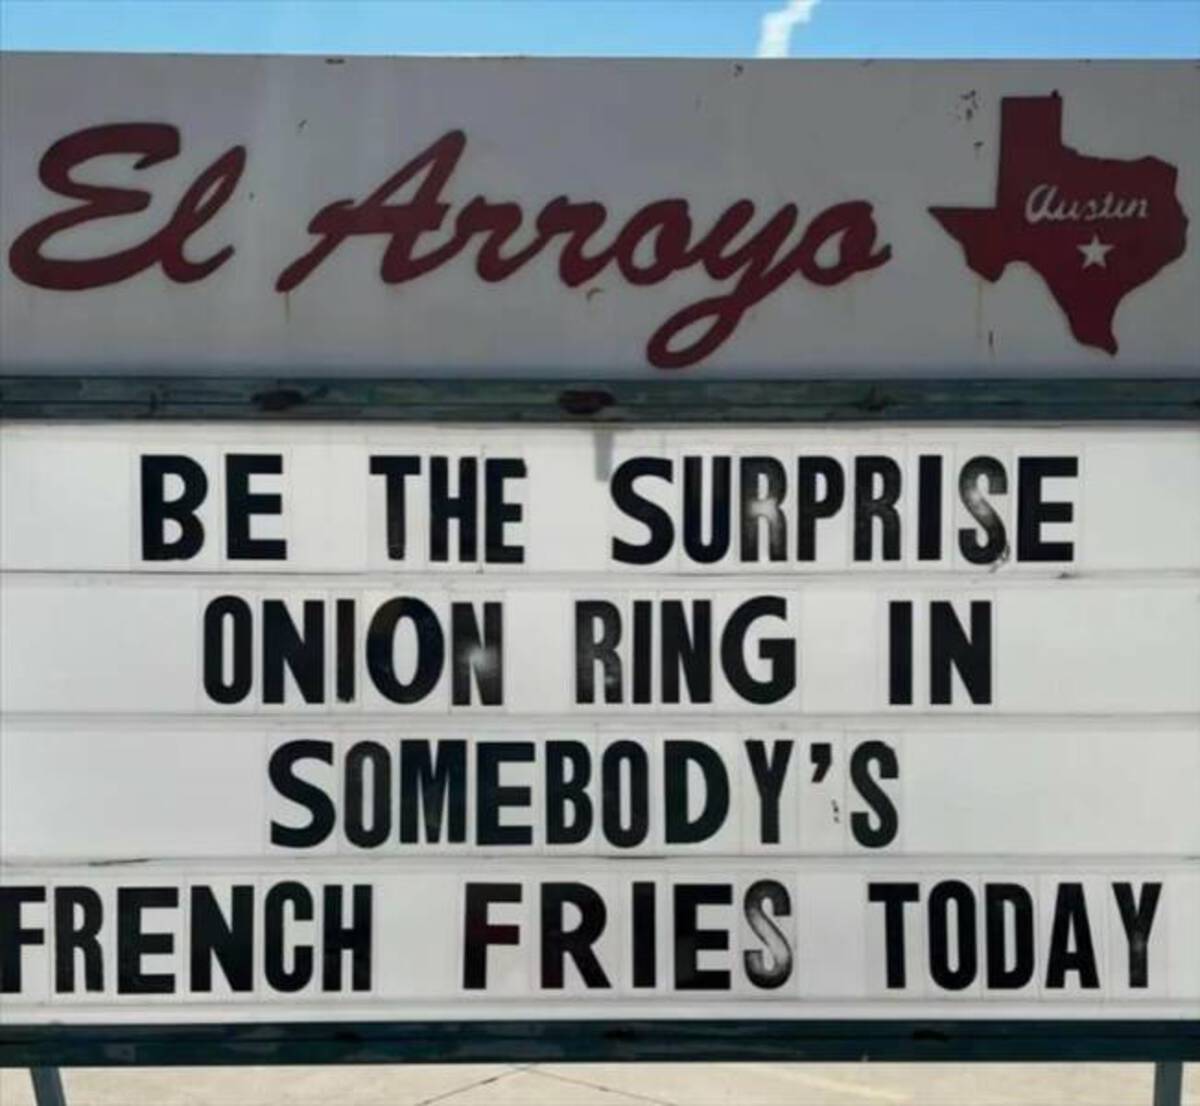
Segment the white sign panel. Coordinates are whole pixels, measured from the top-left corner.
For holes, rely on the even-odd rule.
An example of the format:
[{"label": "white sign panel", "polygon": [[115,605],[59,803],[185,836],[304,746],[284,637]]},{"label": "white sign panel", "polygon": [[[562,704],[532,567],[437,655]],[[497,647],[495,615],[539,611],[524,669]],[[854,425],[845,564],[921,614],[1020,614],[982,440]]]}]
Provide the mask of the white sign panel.
[{"label": "white sign panel", "polygon": [[10,1025],[597,1018],[1194,1020],[1200,1012],[1200,678],[1200,438],[1194,429],[970,427],[535,428],[8,424],[0,441],[0,847],[0,1019]]},{"label": "white sign panel", "polygon": [[968,376],[972,375],[1187,376],[1200,361],[1200,259],[1188,228],[1200,209],[1200,73],[1191,62],[776,62],[6,55],[0,75],[0,335],[9,373],[238,373],[623,377]]}]

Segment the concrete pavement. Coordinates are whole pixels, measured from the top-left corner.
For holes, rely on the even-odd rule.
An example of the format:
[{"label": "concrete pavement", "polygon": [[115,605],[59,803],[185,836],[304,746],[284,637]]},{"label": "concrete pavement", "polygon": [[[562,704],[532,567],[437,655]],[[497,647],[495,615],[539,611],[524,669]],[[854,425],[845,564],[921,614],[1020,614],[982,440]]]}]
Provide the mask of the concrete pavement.
[{"label": "concrete pavement", "polygon": [[[660,1064],[424,1065],[398,1066],[109,1069],[65,1070],[64,1081],[69,1106],[296,1106],[658,1106],[1054,1106],[1151,1106],[1153,1068],[1148,1064]],[[27,1071],[0,1071],[0,1106],[34,1106]],[[1184,1069],[1184,1105],[1200,1106],[1200,1064]]]}]

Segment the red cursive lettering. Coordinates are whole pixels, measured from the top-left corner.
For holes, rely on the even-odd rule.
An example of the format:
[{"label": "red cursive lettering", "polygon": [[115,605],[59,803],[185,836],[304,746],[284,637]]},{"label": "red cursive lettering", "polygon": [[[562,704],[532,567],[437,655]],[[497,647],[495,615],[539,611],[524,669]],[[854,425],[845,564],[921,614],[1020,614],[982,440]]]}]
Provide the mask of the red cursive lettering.
[{"label": "red cursive lettering", "polygon": [[[593,280],[613,262],[627,283],[637,286],[656,284],[697,264],[715,281],[737,280],[728,292],[702,300],[674,314],[651,336],[647,348],[648,361],[663,369],[684,368],[708,357],[732,335],[746,312],[797,273],[816,285],[830,286],[883,264],[891,257],[890,245],[875,249],[876,231],[871,204],[860,200],[826,208],[807,225],[797,245],[783,252],[798,221],[796,205],[786,204],[740,246],[732,243],[754,220],[756,205],[743,199],[728,207],[693,247],[693,225],[686,199],[665,199],[643,206],[626,221],[606,248],[592,245],[607,220],[607,210],[600,202],[574,202],[559,196],[546,204],[533,222],[533,235],[525,245],[504,253],[525,220],[520,204],[475,198],[459,210],[448,239],[418,256],[416,250],[422,235],[441,230],[450,208],[440,196],[466,149],[466,136],[458,130],[446,133],[359,203],[347,198],[325,206],[311,221],[307,229],[321,238],[314,247],[283,270],[275,287],[285,293],[298,286],[347,239],[365,235],[389,236],[379,272],[385,283],[402,283],[427,274],[457,256],[475,236],[483,237],[474,261],[477,274],[489,283],[505,280],[541,252],[555,238],[564,239],[558,257],[558,277],[570,288]],[[391,202],[396,191],[416,183],[408,202]],[[835,246],[836,258],[827,264],[818,260],[828,246]]]},{"label": "red cursive lettering", "polygon": [[150,205],[150,194],[142,190],[96,185],[76,180],[71,171],[94,157],[115,154],[135,155],[134,169],[144,169],[178,156],[181,147],[178,128],[165,124],[129,123],[94,127],[78,131],[52,144],[39,163],[39,178],[49,190],[83,203],[48,216],[21,234],[10,248],[9,261],[13,273],[26,283],[52,290],[83,290],[117,283],[158,264],[172,282],[188,283],[200,280],[223,264],[235,251],[228,245],[202,261],[191,261],[184,253],[187,240],[214,216],[229,199],[241,175],[246,157],[244,146],[233,147],[202,172],[183,195],[169,220],[159,231],[138,245],[101,257],[73,259],[47,257],[42,251],[47,241],[62,231],[94,220],[144,211]]},{"label": "red cursive lettering", "polygon": [[[891,257],[891,246],[878,246],[872,204],[859,200],[830,206],[802,227],[796,204],[786,203],[756,227],[757,205],[745,198],[731,203],[706,229],[697,231],[686,199],[668,198],[648,203],[632,213],[611,235],[603,234],[610,215],[604,204],[557,196],[528,220],[520,203],[475,197],[454,212],[441,196],[467,150],[466,134],[456,129],[440,137],[359,202],[344,198],[322,208],[307,224],[317,243],[278,274],[276,289],[285,294],[303,283],[347,240],[367,236],[386,237],[379,273],[385,283],[400,284],[433,272],[475,243],[474,268],[481,281],[504,282],[556,243],[558,279],[568,288],[578,288],[613,268],[632,287],[656,285],[685,270],[698,268],[725,289],[677,311],[649,337],[646,353],[651,364],[664,369],[681,369],[707,358],[729,340],[748,311],[797,274],[817,286],[831,286],[884,264]],[[175,158],[181,149],[178,128],[162,123],[124,123],[83,129],[54,143],[40,160],[38,177],[49,190],[80,203],[39,221],[15,239],[9,254],[10,268],[22,281],[51,290],[82,290],[117,283],[158,264],[171,282],[190,283],[204,278],[233,256],[231,244],[200,261],[187,258],[186,243],[228,202],[244,170],[246,149],[235,145],[206,168],[187,189],[164,227],[137,245],[99,257],[67,258],[47,256],[43,249],[56,234],[88,222],[145,211],[152,199],[148,191],[89,183],[75,178],[76,169],[95,157],[117,154],[133,157],[135,171]]]}]

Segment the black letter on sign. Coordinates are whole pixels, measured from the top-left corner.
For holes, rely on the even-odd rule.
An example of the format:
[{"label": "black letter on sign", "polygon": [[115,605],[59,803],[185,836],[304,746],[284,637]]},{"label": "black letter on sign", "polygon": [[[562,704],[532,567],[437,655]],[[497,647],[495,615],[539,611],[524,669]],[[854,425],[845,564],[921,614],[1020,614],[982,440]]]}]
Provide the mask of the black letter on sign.
[{"label": "black letter on sign", "polygon": [[[252,683],[252,614],[247,603],[237,596],[222,596],[211,601],[205,609],[203,629],[204,649],[204,684],[207,695],[215,702],[228,705],[240,702],[249,694]],[[229,681],[225,680],[225,646],[224,623],[227,617],[231,622],[232,632],[230,643],[231,671]]]},{"label": "black letter on sign", "polygon": [[452,517],[458,521],[458,562],[473,562],[477,560],[477,470],[478,466],[476,457],[462,457],[458,459],[458,496],[450,496],[448,488],[449,480],[448,476],[449,458],[440,456],[430,458],[430,561],[445,562],[449,560],[449,522]]},{"label": "black letter on sign", "polygon": [[313,947],[306,945],[296,945],[293,952],[293,964],[289,970],[285,962],[286,951],[284,947],[285,906],[291,906],[294,920],[300,922],[312,921],[314,914],[312,895],[304,885],[294,881],[286,881],[273,885],[267,892],[264,908],[264,968],[268,985],[275,990],[287,993],[302,990],[312,978],[314,963]]},{"label": "black letter on sign", "polygon": [[970,602],[971,622],[970,639],[966,636],[951,603],[944,601],[933,601],[930,605],[930,699],[933,704],[943,705],[952,703],[952,667],[957,669],[972,702],[986,704],[992,702],[992,679],[991,604],[988,600]]},{"label": "black letter on sign", "polygon": [[1129,949],[1129,988],[1144,988],[1148,986],[1148,951],[1150,934],[1162,888],[1161,882],[1143,883],[1140,901],[1134,902],[1132,885],[1128,883],[1115,883],[1113,887],[1127,938]]},{"label": "black letter on sign", "polygon": [[759,596],[742,603],[731,615],[722,634],[721,649],[722,666],[726,677],[734,691],[749,703],[764,704],[777,702],[794,690],[796,681],[795,641],[788,639],[766,639],[759,643],[759,656],[770,663],[771,675],[766,681],[754,680],[746,666],[744,654],[745,637],[751,624],[760,617],[774,617],[786,620],[788,613],[786,599],[776,596]]},{"label": "black letter on sign", "polygon": [[459,738],[437,741],[436,763],[432,757],[429,741],[424,739],[404,739],[400,745],[401,769],[400,796],[400,841],[411,845],[419,840],[419,815],[424,818],[426,841],[440,842],[443,822],[447,822],[447,843],[463,843],[466,832],[466,741]]},{"label": "black letter on sign", "polygon": [[[985,891],[985,914],[987,961],[987,988],[993,990],[1010,990],[1023,988],[1031,979],[1035,968],[1033,904],[1031,895],[1022,885],[1010,883],[986,884]],[[1011,906],[1013,914],[1014,960],[1011,969],[1006,963],[1005,906]]]},{"label": "black letter on sign", "polygon": [[488,916],[490,903],[521,903],[523,890],[519,883],[478,883],[468,882],[465,888],[463,980],[463,989],[474,990],[487,989],[487,950],[490,945],[517,945],[519,941],[519,927],[514,924],[491,924]]},{"label": "black letter on sign", "polygon": [[[76,989],[75,978],[75,952],[83,953],[84,973],[84,989],[90,992],[103,991],[103,963],[102,950],[98,936],[103,920],[103,909],[101,897],[94,889],[83,886],[58,886],[54,894],[55,981],[56,993],[74,993]],[[76,908],[82,909],[82,918],[77,920]]]},{"label": "black letter on sign", "polygon": [[890,798],[871,773],[871,764],[878,764],[878,779],[898,779],[898,763],[894,750],[883,741],[866,741],[856,747],[851,757],[850,770],[851,782],[877,818],[878,826],[872,826],[871,814],[861,811],[852,812],[850,820],[852,833],[857,843],[871,849],[886,846],[894,840],[898,829],[898,818],[896,809]]},{"label": "black letter on sign", "polygon": [[882,902],[885,908],[885,948],[886,984],[889,989],[904,989],[906,985],[906,946],[904,922],[904,904],[919,901],[919,888],[917,883],[869,883],[868,888],[868,900],[873,903]]},{"label": "black letter on sign", "polygon": [[1007,490],[1007,477],[1003,465],[995,458],[988,456],[978,456],[968,461],[961,471],[959,481],[959,495],[966,508],[987,535],[987,540],[980,545],[975,529],[964,527],[959,530],[959,546],[963,556],[973,564],[989,564],[1001,557],[1007,549],[1007,537],[1004,523],[979,488],[980,477],[987,479],[988,494],[1005,494]]},{"label": "black letter on sign", "polygon": [[[386,601],[375,613],[368,629],[366,648],[369,673],[376,688],[387,699],[402,704],[419,702],[433,690],[442,673],[445,650],[444,636],[436,615],[428,605],[416,598],[398,597]],[[397,625],[402,618],[411,618],[416,632],[417,665],[409,684],[400,684],[394,669],[394,641]]]},{"label": "black letter on sign", "polygon": [[[203,468],[191,458],[181,455],[142,455],[141,460],[141,511],[142,559],[147,561],[184,560],[192,558],[202,549],[205,528],[195,513],[203,502],[208,491],[208,480]],[[176,476],[182,481],[183,490],[179,497],[170,501],[165,500],[165,478],[168,474]],[[169,543],[164,536],[164,523],[167,519],[176,522],[180,528],[180,535]]]},{"label": "black letter on sign", "polygon": [[533,741],[486,741],[476,745],[477,762],[476,835],[480,846],[532,845],[532,828],[528,825],[506,825],[501,822],[501,810],[506,807],[529,807],[531,803],[531,788],[524,786],[502,786],[499,779],[501,763],[532,763],[535,757]]},{"label": "black letter on sign", "polygon": [[506,524],[520,522],[522,515],[521,504],[509,502],[504,499],[504,482],[509,479],[523,479],[526,475],[526,465],[524,460],[517,458],[487,458],[485,462],[485,498],[486,508],[485,531],[485,560],[490,563],[522,563],[524,559],[524,548],[520,545],[508,545],[504,543],[504,528]]},{"label": "black letter on sign", "polygon": [[937,455],[921,455],[918,462],[918,560],[940,560],[942,553],[942,458]]},{"label": "black letter on sign", "polygon": [[730,512],[732,493],[731,459],[727,456],[711,457],[713,482],[711,501],[710,534],[708,543],[703,542],[703,477],[704,457],[687,455],[684,460],[683,512],[684,524],[684,549],[688,557],[696,563],[709,564],[719,561],[728,552],[730,543]]},{"label": "black letter on sign", "polygon": [[[816,556],[816,520],[837,514],[844,502],[845,479],[841,465],[834,458],[825,456],[800,457],[798,462],[797,515],[797,558],[801,561],[813,561]],[[823,481],[825,495],[817,497],[817,477]]]},{"label": "black letter on sign", "polygon": [[1074,457],[1026,457],[1019,460],[1018,513],[1018,558],[1023,561],[1073,561],[1073,544],[1069,542],[1044,542],[1039,534],[1042,523],[1069,522],[1073,519],[1073,503],[1063,501],[1046,503],[1041,500],[1043,478],[1076,477],[1078,473],[1078,460]]},{"label": "black letter on sign", "polygon": [[262,606],[262,641],[263,699],[264,703],[279,704],[285,702],[285,668],[291,672],[304,702],[322,704],[325,699],[325,605],[323,600],[304,600],[302,604],[304,629],[299,633],[284,600],[264,599]]},{"label": "black letter on sign", "polygon": [[[721,828],[729,809],[729,785],[728,774],[719,754],[706,743],[690,740],[667,740],[664,744],[664,767],[666,802],[665,840],[669,844],[692,844],[707,840]],[[688,819],[689,795],[689,763],[696,763],[704,780],[704,807],[694,822]]]},{"label": "black letter on sign", "polygon": [[451,606],[451,634],[453,650],[452,687],[452,704],[457,705],[469,705],[471,701],[471,676],[474,674],[481,704],[494,706],[503,704],[503,640],[502,605],[498,602],[483,602],[484,629],[481,635],[473,604],[466,602],[453,602]]},{"label": "black letter on sign", "polygon": [[226,457],[227,557],[231,560],[286,560],[286,542],[281,539],[255,539],[250,536],[252,515],[282,515],[282,497],[276,493],[252,493],[249,487],[251,475],[278,475],[283,473],[283,460],[280,454],[231,454]]},{"label": "black letter on sign", "polygon": [[[854,557],[855,561],[869,561],[873,559],[873,520],[878,517],[882,526],[882,559],[886,561],[900,560],[901,554],[900,517],[895,505],[901,493],[901,472],[897,462],[885,456],[863,456],[855,459],[855,512]],[[878,495],[873,494],[876,476],[882,478],[882,489]]]},{"label": "black letter on sign", "polygon": [[650,476],[672,482],[672,461],[664,458],[636,457],[624,461],[613,474],[610,485],[613,502],[620,511],[645,525],[649,532],[646,542],[638,546],[614,537],[612,545],[612,557],[616,562],[642,565],[655,563],[665,557],[670,550],[674,535],[671,517],[662,507],[638,495],[633,484],[640,476]]},{"label": "black letter on sign", "polygon": [[[771,562],[786,560],[786,517],[781,506],[786,492],[786,473],[781,463],[772,457],[744,457],[739,462],[741,510],[740,537],[740,558],[743,562],[754,563],[760,559],[761,524],[766,523],[768,558]],[[766,479],[766,490],[760,496],[761,482]]]},{"label": "black letter on sign", "polygon": [[699,929],[698,908],[703,905],[731,905],[733,900],[732,886],[725,884],[676,884],[674,888],[675,966],[675,986],[677,990],[729,990],[731,985],[730,971],[723,969],[700,969],[699,964],[699,952],[706,950],[726,950],[729,946],[729,934],[727,930]]},{"label": "black letter on sign", "polygon": [[[587,746],[581,742],[565,740],[548,740],[545,745],[546,819],[546,843],[553,845],[577,844],[585,841],[591,832],[593,823],[593,804],[586,790],[591,778],[591,760]],[[572,818],[568,823],[567,814],[568,805],[572,810]],[[571,766],[568,779],[567,764]]]},{"label": "black letter on sign", "polygon": [[0,886],[0,993],[15,994],[22,990],[22,963],[21,950],[23,945],[39,945],[45,943],[45,931],[40,928],[28,928],[21,925],[20,913],[22,903],[43,903],[47,897],[45,887],[25,886]]},{"label": "black letter on sign", "polygon": [[636,704],[650,703],[652,699],[652,652],[651,648],[654,604],[651,600],[639,599],[632,602],[632,701]]},{"label": "black letter on sign", "polygon": [[889,602],[889,694],[888,703],[894,705],[908,705],[912,704],[913,669],[912,636],[913,632],[912,601],[897,600]]},{"label": "black letter on sign", "polygon": [[661,603],[661,641],[662,703],[675,704],[680,702],[680,671],[681,667],[687,685],[688,701],[692,703],[708,703],[712,701],[711,658],[711,616],[712,606],[709,600],[692,600],[692,624],[695,632],[690,632],[682,600],[664,599]]},{"label": "black letter on sign", "polygon": [[[619,610],[611,602],[582,600],[575,604],[576,692],[576,704],[595,703],[595,665],[600,662],[603,672],[604,698],[605,703],[620,703],[622,699],[622,661],[615,650],[621,639],[621,622]],[[600,623],[600,638],[596,638],[594,632],[596,624]]]},{"label": "black letter on sign", "polygon": [[794,742],[790,740],[777,740],[772,743],[772,752],[769,761],[765,754],[765,743],[757,739],[746,740],[747,753],[760,801],[760,843],[765,844],[778,844],[780,840],[780,822],[779,811],[780,797],[792,751]]},{"label": "black letter on sign", "polygon": [[231,887],[231,915],[227,921],[211,888],[205,885],[193,885],[190,898],[191,910],[190,991],[201,993],[212,992],[212,965],[214,956],[231,988],[234,992],[249,992],[253,990],[254,910],[254,887],[250,883]]},{"label": "black letter on sign", "polygon": [[[605,839],[618,848],[633,848],[643,841],[648,833],[649,803],[648,757],[643,746],[632,740],[615,741],[605,749],[601,759],[602,823]],[[621,825],[621,767],[623,760],[629,763],[630,795],[630,821],[627,827]]]},{"label": "black letter on sign", "polygon": [[174,937],[169,933],[147,933],[142,929],[143,911],[154,909],[175,909],[178,905],[178,890],[173,887],[118,887],[117,892],[117,946],[118,994],[171,994],[175,988],[175,979],[172,973],[143,973],[142,968],[142,956],[173,953]]},{"label": "black letter on sign", "polygon": [[1056,899],[1047,965],[1046,988],[1064,988],[1067,971],[1078,972],[1081,987],[1085,989],[1099,989],[1096,961],[1082,883],[1064,883],[1059,886]]},{"label": "black letter on sign", "polygon": [[406,553],[406,505],[405,482],[407,476],[419,474],[421,462],[418,456],[406,456],[373,455],[369,459],[370,474],[385,476],[386,528],[388,556],[389,560],[403,561]]},{"label": "black letter on sign", "polygon": [[638,881],[632,884],[632,942],[633,986],[637,988],[652,987],[656,986],[656,888],[654,882]]},{"label": "black letter on sign", "polygon": [[371,886],[367,884],[352,885],[352,901],[353,921],[348,925],[343,925],[343,887],[337,883],[323,887],[323,940],[322,991],[335,992],[342,990],[343,951],[351,952],[352,991],[370,990],[372,956],[372,897]]},{"label": "black letter on sign", "polygon": [[337,599],[335,605],[335,631],[336,635],[335,656],[335,669],[336,697],[339,702],[353,702],[355,696],[356,674],[356,649],[355,640],[356,612],[354,599]]},{"label": "black letter on sign", "polygon": [[308,809],[310,816],[309,824],[299,827],[286,826],[272,820],[270,828],[271,844],[292,848],[304,848],[316,846],[323,842],[333,830],[336,822],[336,811],[332,800],[324,790],[298,776],[293,769],[299,760],[312,759],[328,765],[333,764],[333,742],[313,739],[298,739],[284,742],[272,753],[268,768],[270,783],[282,797]]},{"label": "black letter on sign", "polygon": [[[541,986],[546,989],[561,989],[564,985],[565,959],[569,954],[588,989],[607,989],[611,985],[592,947],[604,931],[607,915],[605,903],[594,889],[582,883],[562,883],[553,882],[543,884],[541,890]],[[570,931],[563,929],[563,905],[570,903],[579,910],[579,924]]]},{"label": "black letter on sign", "polygon": [[[380,742],[365,740],[353,744],[346,753],[344,765],[343,801],[345,836],[350,843],[361,848],[375,848],[385,843],[391,837],[392,823],[392,765],[390,753]],[[368,770],[370,778],[369,790],[367,783]]]},{"label": "black letter on sign", "polygon": [[[955,880],[946,880],[935,885],[928,898],[930,972],[936,985],[947,990],[962,990],[973,982],[977,973],[976,903],[972,889],[965,883]],[[957,967],[950,966],[949,905],[954,904],[956,917],[955,956]]]},{"label": "black letter on sign", "polygon": [[[774,989],[783,985],[791,975],[793,955],[790,943],[774,919],[791,916],[790,896],[785,886],[774,880],[759,880],[749,887],[744,898],[744,914],[751,929],[766,946],[766,950],[757,949],[744,951],[744,963],[747,976],[754,985],[763,989]],[[764,909],[764,903],[770,904],[772,914],[768,914]]]}]

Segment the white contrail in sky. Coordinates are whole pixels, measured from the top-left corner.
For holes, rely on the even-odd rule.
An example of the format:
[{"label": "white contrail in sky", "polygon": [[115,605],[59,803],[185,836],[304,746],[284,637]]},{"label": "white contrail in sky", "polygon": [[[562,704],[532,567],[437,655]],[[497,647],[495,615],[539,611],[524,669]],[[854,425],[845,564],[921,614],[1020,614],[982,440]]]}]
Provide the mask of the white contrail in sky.
[{"label": "white contrail in sky", "polygon": [[791,37],[795,27],[809,22],[819,0],[787,0],[783,7],[771,11],[762,16],[757,53],[759,58],[782,58],[788,56]]}]

